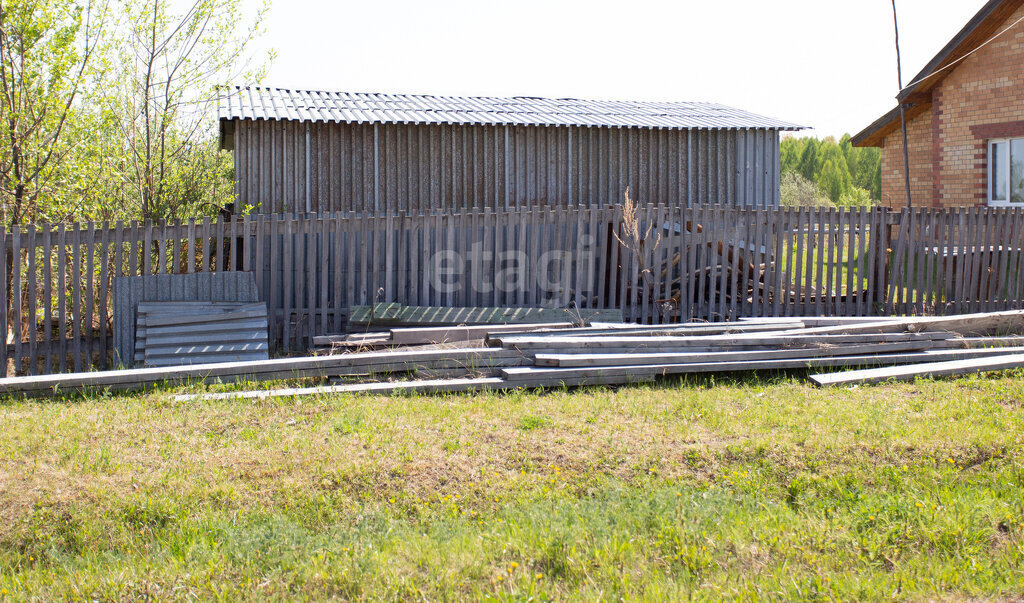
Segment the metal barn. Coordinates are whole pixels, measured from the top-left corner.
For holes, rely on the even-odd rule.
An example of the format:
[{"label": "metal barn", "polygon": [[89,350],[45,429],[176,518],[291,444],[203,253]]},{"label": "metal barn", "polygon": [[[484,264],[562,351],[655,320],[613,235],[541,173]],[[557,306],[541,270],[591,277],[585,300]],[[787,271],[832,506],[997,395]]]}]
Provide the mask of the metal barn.
[{"label": "metal barn", "polygon": [[220,103],[221,147],[233,151],[239,207],[252,206],[259,213],[346,211],[363,213],[568,205],[602,205],[621,201],[627,185],[637,202],[682,205],[704,203],[773,206],[779,203],[779,132],[801,129],[794,124],[711,103],[606,101],[532,98],[454,97],[303,91],[253,87],[232,89]]}]

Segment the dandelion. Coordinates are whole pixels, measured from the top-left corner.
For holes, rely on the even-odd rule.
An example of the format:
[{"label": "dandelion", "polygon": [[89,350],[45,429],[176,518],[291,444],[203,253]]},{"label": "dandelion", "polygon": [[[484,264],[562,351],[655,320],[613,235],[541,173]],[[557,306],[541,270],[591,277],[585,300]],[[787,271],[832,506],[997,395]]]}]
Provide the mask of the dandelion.
[{"label": "dandelion", "polygon": [[513,562],[510,563],[511,568],[514,569],[518,568],[518,563],[513,561]]},{"label": "dandelion", "polygon": [[917,508],[923,508],[923,504],[919,502],[917,502],[916,505]]},{"label": "dandelion", "polygon": [[543,578],[543,575],[540,573],[536,573],[534,577],[537,580],[539,580]]},{"label": "dandelion", "polygon": [[870,521],[874,521],[875,520],[875,516],[874,515],[870,515],[869,518]]}]

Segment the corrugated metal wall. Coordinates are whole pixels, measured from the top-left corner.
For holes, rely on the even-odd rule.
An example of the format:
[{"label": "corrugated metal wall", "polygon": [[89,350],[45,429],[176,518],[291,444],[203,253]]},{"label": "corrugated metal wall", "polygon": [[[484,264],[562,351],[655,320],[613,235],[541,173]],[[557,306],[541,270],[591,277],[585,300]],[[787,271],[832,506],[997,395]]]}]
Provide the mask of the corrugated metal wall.
[{"label": "corrugated metal wall", "polygon": [[620,203],[627,185],[638,202],[680,204],[710,203],[777,206],[779,193],[778,134],[776,130],[680,130],[627,128],[370,124],[246,120],[235,123],[234,153],[240,206],[255,206],[260,213],[445,209]]}]

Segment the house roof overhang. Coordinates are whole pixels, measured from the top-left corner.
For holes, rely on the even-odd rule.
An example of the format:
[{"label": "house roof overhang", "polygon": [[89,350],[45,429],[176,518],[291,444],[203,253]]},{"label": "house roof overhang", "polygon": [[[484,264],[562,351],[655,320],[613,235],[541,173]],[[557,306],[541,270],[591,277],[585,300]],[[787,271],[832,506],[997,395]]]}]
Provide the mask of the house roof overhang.
[{"label": "house roof overhang", "polygon": [[[903,104],[907,118],[918,115],[930,106],[932,90],[952,72],[955,67],[964,57],[984,44],[997,34],[1006,20],[1024,4],[1024,0],[990,0],[982,8],[911,81],[896,97],[898,104]],[[881,146],[886,136],[899,127],[899,105],[881,117],[851,139],[853,146]]]}]

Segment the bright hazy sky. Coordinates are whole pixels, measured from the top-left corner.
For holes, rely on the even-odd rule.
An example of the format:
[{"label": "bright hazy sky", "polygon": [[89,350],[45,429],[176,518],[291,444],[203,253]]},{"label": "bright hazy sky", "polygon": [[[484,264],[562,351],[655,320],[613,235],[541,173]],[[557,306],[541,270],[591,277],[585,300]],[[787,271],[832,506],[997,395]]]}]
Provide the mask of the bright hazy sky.
[{"label": "bright hazy sky", "polygon": [[[301,89],[492,96],[531,96],[609,99],[712,101],[813,127],[817,136],[854,134],[895,105],[897,86],[890,0],[703,0],[614,2],[565,0],[520,0],[505,2],[442,0],[273,0],[262,46],[278,52],[264,83],[270,86]],[[897,0],[905,84],[984,6],[984,0]],[[255,7],[259,0],[244,0]]]}]

